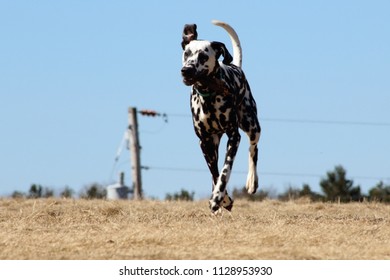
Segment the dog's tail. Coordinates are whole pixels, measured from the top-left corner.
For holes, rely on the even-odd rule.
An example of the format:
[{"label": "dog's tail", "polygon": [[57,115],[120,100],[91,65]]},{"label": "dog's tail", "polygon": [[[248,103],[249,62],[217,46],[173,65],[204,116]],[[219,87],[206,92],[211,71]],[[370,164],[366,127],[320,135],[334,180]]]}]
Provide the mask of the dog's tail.
[{"label": "dog's tail", "polygon": [[232,63],[237,66],[241,68],[242,64],[242,51],[240,43],[240,41],[237,34],[233,28],[231,26],[224,22],[217,20],[212,20],[212,23],[225,29],[228,33],[232,43],[233,47],[233,59]]}]

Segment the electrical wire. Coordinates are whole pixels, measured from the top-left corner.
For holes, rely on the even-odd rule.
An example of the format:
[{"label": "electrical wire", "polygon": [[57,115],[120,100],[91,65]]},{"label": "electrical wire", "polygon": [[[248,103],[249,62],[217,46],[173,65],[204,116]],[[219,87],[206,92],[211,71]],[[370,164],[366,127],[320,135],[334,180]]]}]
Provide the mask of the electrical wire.
[{"label": "electrical wire", "polygon": [[[359,126],[379,126],[386,127],[390,126],[390,122],[372,122],[354,121],[332,120],[325,120],[303,119],[279,118],[261,118],[260,121],[271,122],[287,123],[310,124],[336,125]],[[200,169],[181,167],[172,167],[150,166],[143,166],[142,169],[147,170],[173,171],[174,172],[208,172],[208,169]],[[267,176],[301,177],[311,177],[320,178],[324,176],[319,174],[299,173],[277,172],[259,172],[260,175]],[[169,117],[178,118],[189,118],[192,116],[189,114],[165,113],[161,113],[151,110],[143,110],[139,112],[143,115],[152,116],[162,116],[166,124]],[[360,176],[353,176],[352,175],[353,179],[372,180],[389,180],[390,182],[390,177],[384,178],[386,177]],[[242,174],[246,174],[246,171],[238,170],[233,170],[233,173]],[[122,150],[118,150],[116,161],[117,161]],[[125,139],[125,135],[123,141],[121,145],[123,148],[123,142],[129,139]],[[113,169],[114,170],[117,162],[115,162]],[[112,176],[113,170],[111,173],[111,178]]]},{"label": "electrical wire", "polygon": [[[386,126],[386,127],[390,126],[390,122],[373,122],[355,121],[333,120],[326,120],[304,119],[282,118],[268,118],[260,117],[260,121],[270,122],[289,123],[313,124],[317,124],[338,125],[363,126]],[[167,115],[171,117],[184,118],[189,118],[192,116],[189,114],[182,114],[168,113]]]},{"label": "electrical wire", "polygon": [[[144,169],[153,171],[154,170],[164,171],[181,172],[205,172],[205,173],[209,172],[207,168],[201,169],[181,167],[170,167],[152,166],[148,166],[143,168]],[[308,177],[321,178],[325,176],[324,174],[302,173],[280,172],[264,172],[260,171],[259,175],[267,176],[271,176],[294,177]],[[356,176],[350,176],[354,179],[369,180],[383,180],[390,181],[390,177],[378,177],[370,176],[358,175]],[[248,171],[239,170],[235,170],[233,169],[232,173],[241,174],[246,174],[247,172]]]}]

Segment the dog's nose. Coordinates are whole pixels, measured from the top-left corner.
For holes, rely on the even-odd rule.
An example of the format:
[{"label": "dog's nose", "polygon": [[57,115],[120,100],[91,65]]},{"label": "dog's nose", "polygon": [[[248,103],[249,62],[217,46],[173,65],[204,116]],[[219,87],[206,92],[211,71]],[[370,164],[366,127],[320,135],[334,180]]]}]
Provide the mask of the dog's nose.
[{"label": "dog's nose", "polygon": [[193,77],[195,74],[195,67],[187,66],[185,68],[184,66],[181,70],[182,75],[185,77]]}]

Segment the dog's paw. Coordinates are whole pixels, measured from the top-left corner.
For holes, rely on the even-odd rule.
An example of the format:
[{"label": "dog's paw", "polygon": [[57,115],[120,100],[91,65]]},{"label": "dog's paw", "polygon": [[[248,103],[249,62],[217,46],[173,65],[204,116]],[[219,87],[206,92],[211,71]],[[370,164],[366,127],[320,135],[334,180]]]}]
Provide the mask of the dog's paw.
[{"label": "dog's paw", "polygon": [[209,202],[209,206],[212,214],[216,214],[215,215],[219,213],[221,209],[220,208],[219,204],[217,204],[212,198]]},{"label": "dog's paw", "polygon": [[232,210],[233,206],[234,200],[231,198],[226,194],[222,200],[220,200],[219,201],[218,196],[209,200],[209,206],[212,213],[213,214],[217,214],[221,212],[221,206],[230,212]]},{"label": "dog's paw", "polygon": [[226,194],[222,202],[222,206],[227,210],[230,212],[232,210],[233,206],[234,200],[231,198]]},{"label": "dog's paw", "polygon": [[248,194],[252,194],[256,193],[256,192],[258,188],[258,178],[257,174],[255,174],[251,173],[253,174],[248,174],[246,185],[246,189],[248,193]]},{"label": "dog's paw", "polygon": [[225,196],[226,192],[222,192],[218,190],[219,188],[220,187],[216,186],[214,191],[209,201],[209,205],[212,213],[215,213],[220,207],[222,203]]}]

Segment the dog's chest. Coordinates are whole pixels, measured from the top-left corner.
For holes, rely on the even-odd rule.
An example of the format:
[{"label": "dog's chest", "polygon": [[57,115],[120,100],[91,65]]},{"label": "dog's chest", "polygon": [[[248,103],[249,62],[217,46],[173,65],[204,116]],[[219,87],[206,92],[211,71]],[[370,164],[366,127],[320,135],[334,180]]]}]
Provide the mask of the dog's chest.
[{"label": "dog's chest", "polygon": [[233,110],[233,101],[231,97],[218,95],[214,96],[203,97],[199,95],[194,91],[191,96],[191,108],[193,119],[194,127],[198,134],[202,135],[207,134],[222,133],[229,129],[236,121],[236,117],[235,110]]}]

